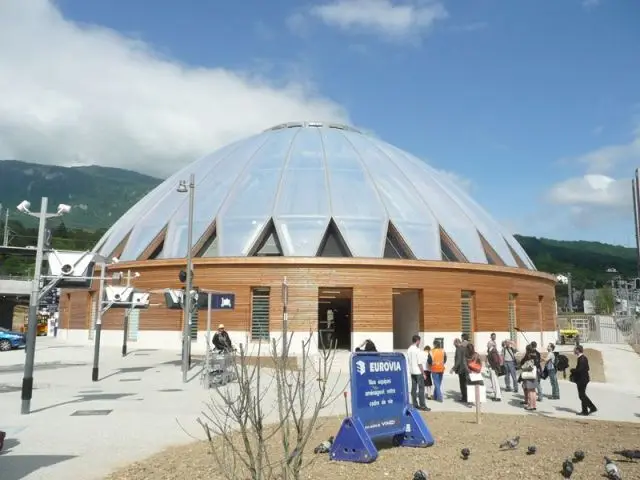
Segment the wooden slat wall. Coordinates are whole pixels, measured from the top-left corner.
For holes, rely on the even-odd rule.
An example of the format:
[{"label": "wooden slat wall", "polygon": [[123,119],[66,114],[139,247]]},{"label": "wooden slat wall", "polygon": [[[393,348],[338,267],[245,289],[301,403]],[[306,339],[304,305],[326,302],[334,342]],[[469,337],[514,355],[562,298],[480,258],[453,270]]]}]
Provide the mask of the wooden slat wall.
[{"label": "wooden slat wall", "polygon": [[[227,329],[248,331],[250,327],[252,287],[270,287],[270,331],[281,330],[282,304],[282,280],[286,275],[289,286],[289,328],[293,331],[308,331],[316,328],[318,288],[353,288],[353,329],[359,331],[392,331],[392,288],[423,290],[423,331],[460,331],[460,299],[462,290],[475,291],[475,331],[505,331],[508,327],[508,293],[517,293],[517,323],[524,331],[540,331],[540,320],[538,298],[543,295],[544,330],[556,329],[553,308],[555,279],[550,275],[507,267],[404,260],[322,259],[298,259],[265,257],[246,259],[195,259],[194,284],[202,288],[236,293],[236,307],[234,311],[215,311],[212,324],[224,323]],[[157,290],[167,288],[182,288],[177,275],[184,264],[178,261],[154,260],[145,262],[122,262],[109,268],[110,272],[132,269],[142,274],[132,282],[134,286],[143,290]],[[139,330],[181,330],[183,312],[164,308],[164,296],[155,292],[151,297],[151,303],[162,304],[141,312]],[[85,292],[73,292],[72,296],[85,295],[85,312],[73,302],[71,328],[87,328],[85,319],[91,315]],[[104,317],[103,329],[122,329],[123,310],[109,310]],[[200,329],[206,328],[206,312],[201,312],[199,320]],[[65,309],[64,291],[60,301]]]},{"label": "wooden slat wall", "polygon": [[64,329],[85,329],[89,328],[91,309],[91,300],[93,296],[91,292],[83,291],[71,291],[62,291],[60,298],[60,327]]}]

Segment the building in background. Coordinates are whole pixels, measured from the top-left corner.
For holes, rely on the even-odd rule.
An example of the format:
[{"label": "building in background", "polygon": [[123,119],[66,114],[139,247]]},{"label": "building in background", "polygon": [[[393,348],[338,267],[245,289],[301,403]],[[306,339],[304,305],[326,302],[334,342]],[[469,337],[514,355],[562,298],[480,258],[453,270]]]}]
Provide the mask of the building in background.
[{"label": "building in background", "polygon": [[[287,277],[289,329],[294,332],[293,349],[299,348],[302,337],[333,338],[340,348],[352,350],[369,337],[380,350],[406,349],[417,332],[429,343],[443,337],[447,349],[461,332],[468,332],[478,345],[484,345],[492,331],[500,338],[517,338],[515,327],[543,345],[556,339],[554,276],[538,271],[517,241],[448,176],[402,150],[348,126],[317,123],[292,123],[277,126],[229,145],[178,171],[136,204],[110,228],[94,249],[103,256],[120,260],[108,272],[134,270],[142,275],[134,280],[136,288],[153,291],[150,310],[135,311],[129,336],[142,346],[180,348],[182,312],[165,308],[161,289],[183,287],[178,278],[187,254],[188,196],[175,190],[180,180],[196,175],[193,259],[195,287],[236,294],[235,310],[215,313],[214,324],[224,323],[234,342],[253,343],[280,336],[282,329],[282,283]],[[96,284],[91,291],[62,291],[60,302],[60,335],[74,341],[89,341],[96,315]],[[103,342],[121,344],[123,311],[108,311],[103,321]],[[206,315],[201,311],[194,342],[203,347]]]}]

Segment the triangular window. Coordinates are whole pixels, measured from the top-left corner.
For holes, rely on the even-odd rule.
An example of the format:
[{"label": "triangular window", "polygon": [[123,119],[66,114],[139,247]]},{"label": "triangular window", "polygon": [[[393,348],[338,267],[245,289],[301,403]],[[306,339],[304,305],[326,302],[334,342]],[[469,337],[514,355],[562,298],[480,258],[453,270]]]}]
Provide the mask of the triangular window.
[{"label": "triangular window", "polygon": [[488,242],[482,234],[478,230],[478,233],[485,255],[487,259],[487,263],[491,265],[505,266],[505,263],[500,257],[492,246]]},{"label": "triangular window", "polygon": [[458,262],[469,262],[459,248],[447,233],[441,226],[440,228],[440,232],[441,252],[443,261]]},{"label": "triangular window", "polygon": [[415,259],[415,257],[410,250],[393,224],[389,222],[387,233],[383,258],[404,259]]},{"label": "triangular window", "polygon": [[131,231],[129,231],[115,248],[108,256],[108,258],[119,258],[124,250],[131,234]]},{"label": "triangular window", "polygon": [[317,256],[320,257],[350,257],[352,256],[347,246],[334,221],[331,219],[320,245]]},{"label": "triangular window", "polygon": [[162,252],[166,235],[167,227],[165,226],[139,256],[137,260],[152,260],[157,258]]},{"label": "triangular window", "polygon": [[274,223],[271,219],[266,226],[256,245],[249,256],[283,256],[283,252]]},{"label": "triangular window", "polygon": [[504,239],[504,240],[508,247],[510,252],[511,253],[519,268],[529,269],[527,268],[529,268],[526,264],[521,258],[514,250],[506,239]]},{"label": "triangular window", "polygon": [[200,242],[196,245],[194,250],[197,252],[195,256],[198,257],[209,258],[218,256],[218,240],[216,226],[215,228],[215,221],[207,230],[203,236]]}]

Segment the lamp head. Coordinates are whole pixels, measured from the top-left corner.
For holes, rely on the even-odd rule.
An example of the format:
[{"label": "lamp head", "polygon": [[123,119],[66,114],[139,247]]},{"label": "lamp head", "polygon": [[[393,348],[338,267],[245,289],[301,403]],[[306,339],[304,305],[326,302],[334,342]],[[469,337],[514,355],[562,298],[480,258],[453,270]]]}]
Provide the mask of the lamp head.
[{"label": "lamp head", "polygon": [[71,210],[71,206],[66,204],[59,204],[57,208],[57,214],[60,215],[66,214],[70,212]]},{"label": "lamp head", "polygon": [[179,184],[177,188],[177,192],[182,193],[187,193],[188,191],[187,181],[185,180],[180,180]]},{"label": "lamp head", "polygon": [[31,205],[29,201],[25,200],[24,200],[17,206],[17,210],[22,213],[30,213],[30,207]]}]

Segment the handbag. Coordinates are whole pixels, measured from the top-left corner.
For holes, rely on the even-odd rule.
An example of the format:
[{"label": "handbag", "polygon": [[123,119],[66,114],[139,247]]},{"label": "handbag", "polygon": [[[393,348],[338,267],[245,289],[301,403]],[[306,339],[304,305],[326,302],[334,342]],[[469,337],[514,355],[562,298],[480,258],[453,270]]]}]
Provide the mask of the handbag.
[{"label": "handbag", "polygon": [[469,372],[469,383],[475,383],[480,382],[484,383],[484,381],[481,373],[479,373]]},{"label": "handbag", "polygon": [[473,360],[470,360],[467,365],[470,372],[477,373],[481,372],[482,368],[482,367],[481,363]]},{"label": "handbag", "polygon": [[496,372],[498,377],[505,376],[506,374],[506,368],[502,363],[498,368]]},{"label": "handbag", "polygon": [[521,374],[521,378],[524,380],[534,380],[537,378],[537,374],[536,372],[532,370],[533,371],[522,371]]}]

